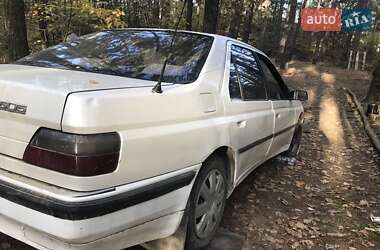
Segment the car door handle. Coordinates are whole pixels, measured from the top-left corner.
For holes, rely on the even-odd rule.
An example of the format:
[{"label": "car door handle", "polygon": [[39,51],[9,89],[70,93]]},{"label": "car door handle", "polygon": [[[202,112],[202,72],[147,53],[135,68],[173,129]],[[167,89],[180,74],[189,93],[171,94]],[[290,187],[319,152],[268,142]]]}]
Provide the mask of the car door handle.
[{"label": "car door handle", "polygon": [[276,118],[280,118],[281,116],[280,112],[279,114],[278,112],[275,116]]},{"label": "car door handle", "polygon": [[237,125],[239,128],[243,128],[247,126],[246,125],[247,121],[245,120],[241,120],[243,121],[239,121],[238,120]]}]

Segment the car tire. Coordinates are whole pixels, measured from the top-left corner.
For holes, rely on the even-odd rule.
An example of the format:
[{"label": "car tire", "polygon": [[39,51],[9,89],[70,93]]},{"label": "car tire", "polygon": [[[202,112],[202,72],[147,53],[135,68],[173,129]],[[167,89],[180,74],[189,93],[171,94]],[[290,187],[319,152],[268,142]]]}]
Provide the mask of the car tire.
[{"label": "car tire", "polygon": [[291,143],[289,148],[284,154],[285,156],[290,157],[297,157],[299,153],[301,145],[302,135],[302,126],[300,125],[298,125],[295,130]]},{"label": "car tire", "polygon": [[222,219],[226,202],[227,188],[228,183],[227,178],[225,163],[221,157],[217,155],[213,155],[204,163],[198,175],[189,198],[188,211],[188,217],[187,234],[185,248],[187,250],[201,249],[207,246],[215,235]]}]

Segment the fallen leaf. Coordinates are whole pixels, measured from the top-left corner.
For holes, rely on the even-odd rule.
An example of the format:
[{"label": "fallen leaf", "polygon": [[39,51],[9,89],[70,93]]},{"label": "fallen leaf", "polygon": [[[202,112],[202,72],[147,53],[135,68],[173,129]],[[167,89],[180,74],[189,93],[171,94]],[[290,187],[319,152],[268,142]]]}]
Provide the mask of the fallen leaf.
[{"label": "fallen leaf", "polygon": [[341,238],[346,236],[348,234],[338,233],[327,233],[328,236],[332,237],[336,237]]},{"label": "fallen leaf", "polygon": [[300,242],[296,241],[297,242],[294,242],[291,246],[292,249],[299,249],[300,247]]},{"label": "fallen leaf", "polygon": [[369,204],[367,200],[361,200],[359,203],[360,206],[369,206]]},{"label": "fallen leaf", "polygon": [[347,210],[346,213],[348,217],[352,218],[352,213],[351,212]]},{"label": "fallen leaf", "polygon": [[300,188],[304,187],[305,186],[305,182],[301,181],[296,180],[298,181],[295,182],[297,187]]},{"label": "fallen leaf", "polygon": [[314,220],[310,218],[309,219],[305,219],[304,218],[303,223],[308,224],[309,224]]},{"label": "fallen leaf", "polygon": [[303,240],[302,239],[301,244],[305,246],[309,249],[313,247],[314,245],[313,241],[309,240]]},{"label": "fallen leaf", "polygon": [[325,244],[325,246],[326,250],[337,249],[340,247],[338,244]]},{"label": "fallen leaf", "polygon": [[380,233],[380,227],[365,227],[365,230],[376,233]]},{"label": "fallen leaf", "polygon": [[295,224],[295,228],[296,227],[303,230],[306,229],[307,229],[307,227],[304,223],[300,222],[298,222]]}]

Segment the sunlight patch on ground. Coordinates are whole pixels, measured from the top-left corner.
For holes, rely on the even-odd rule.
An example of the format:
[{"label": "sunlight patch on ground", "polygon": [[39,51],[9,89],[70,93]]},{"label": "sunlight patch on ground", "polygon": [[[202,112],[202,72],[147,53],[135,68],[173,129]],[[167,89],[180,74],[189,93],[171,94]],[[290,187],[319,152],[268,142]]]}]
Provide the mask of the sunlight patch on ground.
[{"label": "sunlight patch on ground", "polygon": [[323,134],[325,135],[329,142],[328,146],[324,150],[324,157],[323,161],[328,167],[324,173],[330,183],[340,183],[343,179],[347,179],[346,172],[347,170],[345,166],[348,164],[345,161],[344,156],[340,154],[345,146],[344,133],[343,127],[338,105],[336,99],[328,93],[322,97],[322,100],[320,106],[320,116],[319,127]]},{"label": "sunlight patch on ground", "polygon": [[340,146],[344,145],[343,134],[343,130],[340,117],[338,106],[334,98],[330,97],[323,97],[320,106],[321,110],[320,111],[320,122],[319,126],[321,131],[325,134],[331,145],[336,146]]},{"label": "sunlight patch on ground", "polygon": [[291,77],[295,75],[300,73],[301,71],[301,70],[294,68],[288,68],[288,70],[287,68],[283,74],[284,77]]},{"label": "sunlight patch on ground", "polygon": [[315,80],[319,80],[321,75],[320,71],[318,70],[317,66],[313,65],[310,65],[305,67],[301,67],[295,68],[297,67],[291,67],[287,69],[282,72],[282,76],[286,78],[290,78],[301,79],[305,80],[305,79],[309,80],[313,79]]},{"label": "sunlight patch on ground", "polygon": [[335,75],[327,73],[324,72],[323,74],[322,72],[321,79],[324,83],[330,84],[334,84],[336,81]]},{"label": "sunlight patch on ground", "polygon": [[307,73],[307,74],[311,76],[317,77],[321,74],[320,73],[315,65],[312,65],[304,67],[301,69]]}]

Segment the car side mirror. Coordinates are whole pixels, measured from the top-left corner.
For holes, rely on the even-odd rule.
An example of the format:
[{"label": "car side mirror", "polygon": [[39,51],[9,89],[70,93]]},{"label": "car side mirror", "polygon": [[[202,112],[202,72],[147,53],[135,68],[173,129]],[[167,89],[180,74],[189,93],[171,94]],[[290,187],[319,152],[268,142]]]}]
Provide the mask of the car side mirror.
[{"label": "car side mirror", "polygon": [[290,92],[291,100],[307,101],[308,99],[308,95],[307,91],[303,90],[295,90]]}]

